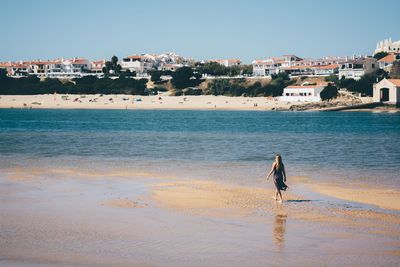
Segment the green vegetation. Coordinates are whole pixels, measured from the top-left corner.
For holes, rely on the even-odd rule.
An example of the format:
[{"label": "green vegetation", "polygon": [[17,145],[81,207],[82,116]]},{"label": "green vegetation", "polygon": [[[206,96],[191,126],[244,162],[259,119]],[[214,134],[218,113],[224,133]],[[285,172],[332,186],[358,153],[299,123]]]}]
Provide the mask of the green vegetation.
[{"label": "green vegetation", "polygon": [[338,91],[337,87],[331,84],[328,84],[328,86],[326,86],[320,94],[321,99],[324,100],[328,100],[334,98],[338,96]]},{"label": "green vegetation", "polygon": [[151,77],[151,81],[152,81],[156,84],[162,83],[165,82],[161,80],[161,76],[167,75],[171,75],[172,73],[172,71],[166,71],[154,70],[150,72]]},{"label": "green vegetation", "polygon": [[196,66],[196,71],[201,74],[205,74],[215,76],[231,76],[244,75],[248,75],[252,74],[253,68],[252,70],[252,65],[243,65],[227,67],[220,64],[216,62],[210,62],[203,64],[197,63]]},{"label": "green vegetation", "polygon": [[330,75],[326,77],[325,76],[325,81],[328,82],[333,83],[337,85],[338,85],[339,81],[338,75],[332,74]]},{"label": "green vegetation", "polygon": [[135,77],[137,72],[128,70],[123,71],[121,66],[122,65],[118,64],[118,57],[114,56],[111,59],[111,61],[106,61],[105,63],[105,67],[103,67],[102,71],[105,77],[121,77],[119,78]]},{"label": "green vegetation", "polygon": [[347,79],[343,77],[339,79],[337,76],[332,75],[325,78],[325,82],[326,81],[330,82],[338,88],[344,88],[352,92],[356,92],[366,96],[372,96],[373,92],[373,84],[383,79],[388,77],[388,73],[381,69],[373,73],[363,75],[359,80]]},{"label": "green vegetation", "polygon": [[105,66],[102,70],[103,72],[106,76],[110,75],[114,75],[117,76],[121,74],[121,65],[118,64],[118,57],[114,56],[113,56],[110,61],[105,62]]},{"label": "green vegetation", "polygon": [[192,68],[188,67],[182,67],[171,73],[172,79],[172,83],[176,89],[183,89],[188,87],[192,87],[196,86],[201,83],[201,74],[197,73],[194,72]]},{"label": "green vegetation", "polygon": [[383,58],[389,54],[386,52],[379,52],[375,54],[374,57],[375,59],[379,60]]},{"label": "green vegetation", "polygon": [[237,79],[233,80],[225,79],[216,79],[211,82],[208,86],[204,93],[210,95],[242,96],[273,96],[273,97],[282,95],[283,89],[287,86],[292,83],[287,73],[281,73],[276,75],[272,75],[272,79],[270,83],[264,86],[263,87],[259,81],[250,86],[243,86],[243,79]]},{"label": "green vegetation", "polygon": [[203,91],[200,89],[191,87],[181,90],[177,90],[172,93],[173,96],[191,95],[203,95]]},{"label": "green vegetation", "polygon": [[74,79],[72,82],[67,82],[63,83],[57,79],[51,79],[49,78],[42,81],[35,76],[30,76],[22,78],[11,78],[7,76],[5,70],[0,69],[0,94],[5,95],[22,95],[45,94],[51,94],[55,92],[63,94],[122,94],[143,95],[147,95],[146,86],[147,80],[145,79],[137,80],[129,78],[123,78],[111,79],[107,77],[103,78],[98,78],[94,76],[88,76],[81,78]]}]

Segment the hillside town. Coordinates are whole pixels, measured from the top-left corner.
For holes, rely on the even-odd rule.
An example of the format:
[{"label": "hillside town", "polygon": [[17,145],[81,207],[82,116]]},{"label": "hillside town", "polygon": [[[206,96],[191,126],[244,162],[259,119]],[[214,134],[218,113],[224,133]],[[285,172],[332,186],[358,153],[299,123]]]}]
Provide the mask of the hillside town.
[{"label": "hillside town", "polygon": [[[285,55],[278,57],[271,57],[263,59],[256,59],[251,62],[253,72],[251,76],[258,77],[265,77],[282,72],[286,72],[292,76],[328,76],[332,74],[336,74],[340,77],[358,79],[363,75],[374,71],[379,68],[389,71],[394,61],[399,60],[400,50],[400,40],[394,43],[391,38],[378,42],[376,48],[373,52],[373,55],[383,52],[388,54],[386,56],[378,60],[372,56],[366,55],[355,55],[343,57],[303,58],[296,55]],[[85,58],[76,57],[67,59],[63,58],[51,60],[38,60],[7,62],[0,62],[0,68],[6,69],[9,76],[14,77],[21,77],[29,75],[35,75],[39,77],[50,78],[76,78],[91,75],[103,76],[105,67],[107,60],[104,59],[91,61]],[[118,62],[124,70],[135,72],[137,77],[147,77],[152,70],[159,70],[163,71],[168,70],[173,71],[184,66],[193,66],[197,63],[202,64],[209,62],[215,62],[226,67],[237,66],[242,65],[242,61],[238,59],[223,59],[203,60],[197,61],[193,59],[184,57],[171,52],[160,54],[151,54],[129,55],[124,57]]]},{"label": "hillside town", "polygon": [[[107,78],[115,79],[119,78],[122,72],[127,77],[139,80],[144,79],[153,80],[152,75],[158,73],[160,82],[171,80],[174,72],[184,67],[192,68],[196,74],[196,68],[204,66],[220,66],[226,70],[234,69],[234,72],[221,73],[204,70],[199,73],[201,80],[226,79],[248,79],[267,80],[280,75],[286,75],[292,80],[297,78],[305,82],[300,84],[285,84],[280,92],[282,101],[306,101],[313,102],[322,100],[321,93],[333,78],[354,81],[358,81],[367,75],[377,73],[383,73],[379,79],[388,78],[393,79],[384,79],[383,83],[385,87],[384,91],[379,89],[378,78],[375,82],[374,88],[369,95],[375,94],[373,100],[383,101],[397,105],[400,101],[399,80],[388,76],[395,69],[394,65],[400,62],[400,41],[393,41],[389,38],[377,43],[376,47],[370,55],[356,55],[341,57],[305,58],[292,54],[253,60],[250,65],[246,65],[239,59],[218,59],[196,60],[178,55],[174,53],[129,55],[123,57],[119,60],[115,55],[110,61],[103,59],[91,61],[81,57],[64,59],[40,60],[5,62],[0,62],[0,69],[4,70],[10,78],[19,78],[35,76],[41,80],[52,79],[65,80],[73,82],[80,78],[87,77]],[[305,78],[323,78],[311,83]],[[248,71],[244,73],[244,66]]]}]

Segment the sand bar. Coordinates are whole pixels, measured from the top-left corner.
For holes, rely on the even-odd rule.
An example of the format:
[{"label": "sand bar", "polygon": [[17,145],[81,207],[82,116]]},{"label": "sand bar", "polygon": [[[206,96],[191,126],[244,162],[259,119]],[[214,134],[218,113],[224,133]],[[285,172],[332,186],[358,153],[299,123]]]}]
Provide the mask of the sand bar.
[{"label": "sand bar", "polygon": [[0,225],[2,230],[0,234],[0,257],[6,266],[31,266],[43,264],[62,266],[116,266],[173,266],[190,264],[197,266],[266,266],[273,258],[278,266],[320,266],[321,262],[328,262],[333,266],[394,266],[398,263],[400,239],[400,215],[395,212],[374,211],[357,205],[337,203],[322,199],[311,199],[294,189],[284,194],[285,200],[282,206],[271,199],[272,187],[268,184],[252,187],[209,180],[197,180],[132,170],[104,171],[36,168],[33,172],[28,168],[21,167],[16,169],[4,169],[0,177]]}]

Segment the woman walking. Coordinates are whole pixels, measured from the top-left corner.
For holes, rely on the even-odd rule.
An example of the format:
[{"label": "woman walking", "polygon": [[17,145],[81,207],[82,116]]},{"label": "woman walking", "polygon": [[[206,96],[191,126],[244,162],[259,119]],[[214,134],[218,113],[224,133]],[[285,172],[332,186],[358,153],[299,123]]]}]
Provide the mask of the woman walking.
[{"label": "woman walking", "polygon": [[270,175],[273,173],[274,180],[274,184],[276,188],[275,196],[274,199],[278,201],[278,194],[280,198],[278,203],[282,203],[282,197],[281,190],[285,190],[289,187],[285,184],[286,180],[286,175],[284,165],[282,161],[282,158],[280,154],[275,155],[275,161],[273,162],[271,170],[267,176],[267,180],[269,180]]}]

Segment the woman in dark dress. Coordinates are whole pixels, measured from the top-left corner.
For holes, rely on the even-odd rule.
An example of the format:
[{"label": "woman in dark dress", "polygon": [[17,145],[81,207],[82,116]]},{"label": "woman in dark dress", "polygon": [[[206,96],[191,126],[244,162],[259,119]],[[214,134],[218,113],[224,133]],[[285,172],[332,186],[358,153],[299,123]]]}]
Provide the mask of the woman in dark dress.
[{"label": "woman in dark dress", "polygon": [[267,180],[269,180],[270,175],[273,174],[274,180],[274,184],[276,188],[275,196],[274,199],[278,201],[278,194],[280,198],[279,202],[282,203],[282,197],[281,190],[285,190],[289,187],[285,184],[286,180],[286,175],[284,165],[282,161],[282,158],[280,154],[275,155],[275,160],[269,173],[267,177]]}]

